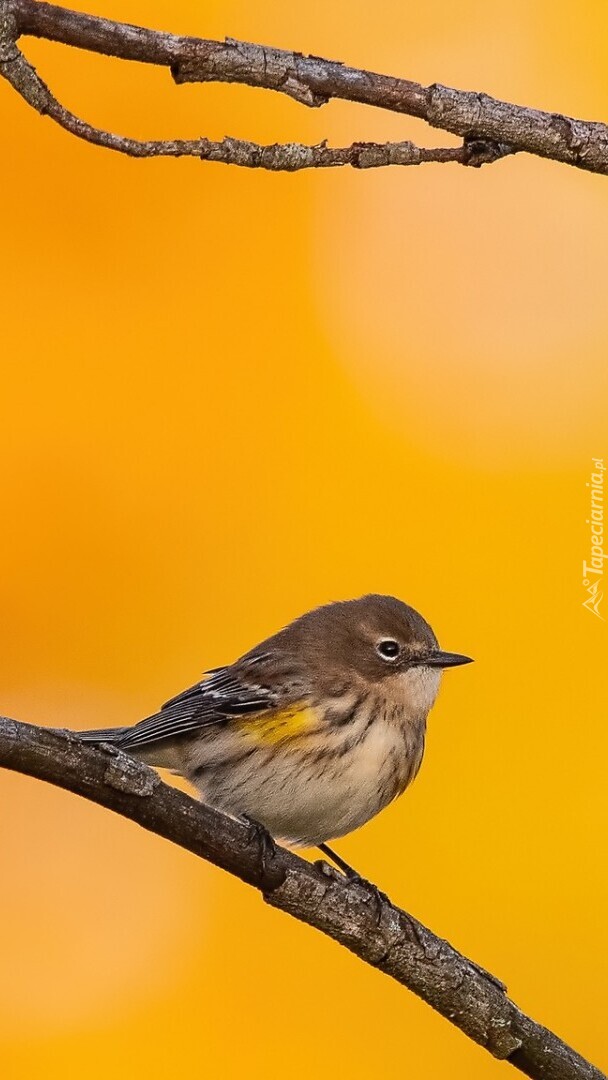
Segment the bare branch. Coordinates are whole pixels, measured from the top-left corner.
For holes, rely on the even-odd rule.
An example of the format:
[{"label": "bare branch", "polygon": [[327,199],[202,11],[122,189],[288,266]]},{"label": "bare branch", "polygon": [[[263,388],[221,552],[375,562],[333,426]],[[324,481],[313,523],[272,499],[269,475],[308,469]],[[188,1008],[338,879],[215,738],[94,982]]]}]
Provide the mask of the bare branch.
[{"label": "bare branch", "polygon": [[202,138],[195,140],[159,140],[144,141],[117,135],[90,125],[61,105],[38,75],[33,66],[16,45],[17,31],[14,17],[10,14],[0,27],[0,71],[23,98],[42,115],[47,115],[70,133],[83,140],[136,158],[189,156],[249,168],[260,168],[272,171],[299,171],[303,169],[348,166],[361,169],[395,165],[417,165],[427,162],[450,162],[478,166],[505,155],[510,149],[475,140],[454,148],[420,148],[408,141],[384,144],[370,143],[356,143],[344,148],[329,148],[325,142],[312,146],[294,143],[263,146],[250,141],[226,138],[219,142]]},{"label": "bare branch", "polygon": [[270,860],[264,859],[255,829],[220,813],[163,783],[154,771],[117,750],[89,747],[70,732],[59,732],[0,718],[0,766],[42,779],[98,803],[207,860],[259,889],[269,904],[322,931],[368,963],[410,989],[498,1059],[508,1061],[528,1076],[542,1080],[606,1080],[605,1076],[553,1034],[521,1012],[506,995],[502,984],[404,911],[386,902],[379,911],[375,898],[362,886],[346,880],[328,867],[309,863],[278,846]]},{"label": "bare branch", "polygon": [[462,164],[479,165],[504,155],[508,150],[487,143],[465,142],[460,148],[420,148],[408,141],[384,144],[370,143],[356,143],[344,148],[329,148],[325,142],[312,146],[295,143],[264,146],[248,141],[225,137],[221,142],[206,139],[146,141],[120,136],[89,125],[60,104],[17,46],[5,27],[0,27],[0,71],[23,98],[42,115],[47,115],[68,132],[83,140],[136,158],[189,156],[249,168],[260,168],[272,171],[297,171],[310,168],[328,168],[348,165],[360,169],[394,165],[417,165],[427,162],[457,162]]},{"label": "bare branch", "polygon": [[[437,83],[427,87],[412,81],[349,67],[340,63],[302,54],[228,39],[222,42],[160,32],[83,14],[35,0],[0,0],[0,72],[29,103],[81,139],[136,157],[187,156],[276,171],[349,165],[359,168],[439,162],[453,162],[476,167],[520,150],[603,174],[608,173],[608,126],[506,103],[482,93],[459,91]],[[93,128],[60,105],[15,44],[22,35],[35,36],[111,56],[168,67],[176,82],[236,82],[280,92],[309,107],[319,107],[335,97],[424,119],[430,125],[464,138],[462,147],[426,150],[406,141],[390,144],[357,143],[345,148],[330,148],[323,142],[316,146],[294,144],[263,146],[235,138],[215,142],[205,139],[142,142]]]}]

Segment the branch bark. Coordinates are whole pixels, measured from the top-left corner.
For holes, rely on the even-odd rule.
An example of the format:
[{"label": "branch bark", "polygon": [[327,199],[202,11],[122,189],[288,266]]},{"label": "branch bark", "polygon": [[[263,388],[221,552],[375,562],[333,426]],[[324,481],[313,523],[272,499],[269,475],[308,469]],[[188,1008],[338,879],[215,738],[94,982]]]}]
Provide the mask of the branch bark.
[{"label": "branch bark", "polygon": [[523,1013],[505,994],[506,987],[404,911],[386,901],[380,908],[371,893],[359,884],[347,881],[326,865],[311,864],[278,846],[270,859],[266,858],[254,828],[224,815],[163,783],[153,770],[118,751],[85,745],[73,733],[53,731],[0,717],[0,766],[47,781],[99,804],[207,860],[260,890],[267,903],[322,931],[370,965],[405,985],[498,1059],[507,1061],[526,1075],[541,1080],[606,1080],[606,1076],[548,1030]]},{"label": "branch bark", "polygon": [[[522,151],[602,174],[608,174],[608,125],[506,103],[483,93],[462,91],[436,84],[426,87],[412,81],[349,67],[340,63],[227,38],[222,42],[161,32],[99,18],[35,0],[0,0],[0,72],[29,104],[81,139],[134,157],[193,156],[248,167],[292,171],[308,168],[350,166],[361,168],[451,161],[476,167]],[[305,106],[320,107],[335,97],[420,118],[431,126],[464,138],[461,147],[423,149],[406,142],[384,144],[355,143],[345,148],[291,144],[263,146],[230,137],[216,143],[206,139],[147,141],[126,138],[93,127],[62,107],[16,44],[20,37],[30,35],[114,57],[169,67],[175,82],[236,82],[283,93]]]}]

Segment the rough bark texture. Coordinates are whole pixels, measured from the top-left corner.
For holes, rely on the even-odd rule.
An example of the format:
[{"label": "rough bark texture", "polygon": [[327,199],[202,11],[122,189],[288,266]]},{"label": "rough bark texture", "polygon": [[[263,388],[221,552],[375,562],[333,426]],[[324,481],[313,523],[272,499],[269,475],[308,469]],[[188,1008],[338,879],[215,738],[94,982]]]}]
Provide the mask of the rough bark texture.
[{"label": "rough bark texture", "polygon": [[52,731],[0,717],[0,765],[47,781],[107,807],[233,874],[260,890],[269,904],[322,931],[368,963],[410,989],[497,1058],[508,1061],[530,1077],[548,1080],[607,1080],[603,1074],[548,1030],[521,1012],[507,996],[502,984],[404,911],[385,901],[380,904],[366,887],[348,881],[329,868],[311,864],[278,846],[271,856],[265,855],[255,828],[232,819],[164,784],[153,770],[122,753],[81,743],[73,733]]},{"label": "rough bark texture", "polygon": [[[99,18],[33,0],[0,0],[0,72],[31,105],[81,139],[136,157],[191,156],[248,167],[295,171],[305,168],[349,166],[360,168],[450,161],[474,167],[495,161],[508,154],[523,151],[603,174],[608,173],[608,127],[602,123],[585,121],[502,102],[483,93],[462,91],[435,84],[427,87],[415,82],[358,69],[321,58],[229,39],[222,42],[165,33]],[[319,107],[335,97],[421,118],[433,127],[464,137],[462,147],[421,149],[408,142],[382,145],[358,143],[346,148],[289,144],[264,147],[238,139],[144,141],[126,138],[93,127],[63,108],[16,45],[20,37],[31,35],[115,57],[169,67],[176,82],[236,82],[280,92],[309,107]]]},{"label": "rough bark texture", "polygon": [[[521,150],[599,173],[608,174],[608,127],[509,104],[480,93],[459,91],[436,84],[428,87],[311,56],[227,39],[219,42],[154,31],[91,16],[34,0],[0,0],[0,73],[32,107],[81,139],[134,157],[189,156],[253,168],[292,171],[348,165],[358,168],[452,162],[477,167]],[[84,746],[76,737],[0,718],[0,765],[48,781],[107,807],[233,874],[262,891],[265,901],[324,932],[368,963],[408,987],[489,1052],[538,1080],[605,1080],[604,1074],[515,1006],[500,983],[405,912],[386,902],[379,906],[371,891],[279,848],[267,859],[254,828],[228,818],[164,784],[153,771],[123,754]],[[261,146],[241,139],[140,141],[95,128],[61,106],[17,44],[27,34],[118,58],[168,67],[176,82],[237,82],[286,94],[300,104],[318,108],[335,97],[420,118],[430,125],[462,137],[462,146],[424,149],[406,141],[388,144],[356,143],[344,148],[295,144]]]}]

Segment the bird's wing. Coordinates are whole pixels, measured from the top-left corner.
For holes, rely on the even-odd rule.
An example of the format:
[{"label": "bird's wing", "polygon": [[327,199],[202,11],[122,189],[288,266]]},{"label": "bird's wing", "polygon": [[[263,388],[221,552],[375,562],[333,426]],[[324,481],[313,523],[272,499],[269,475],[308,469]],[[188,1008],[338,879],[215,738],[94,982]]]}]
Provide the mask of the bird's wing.
[{"label": "bird's wing", "polygon": [[160,741],[177,737],[226,722],[232,717],[266,713],[279,707],[284,699],[283,685],[269,685],[264,676],[270,657],[266,654],[258,654],[254,661],[249,660],[233,665],[212,670],[198,683],[184,691],[164,704],[159,712],[143,720],[123,733],[120,738],[120,745],[126,749],[139,747]]}]

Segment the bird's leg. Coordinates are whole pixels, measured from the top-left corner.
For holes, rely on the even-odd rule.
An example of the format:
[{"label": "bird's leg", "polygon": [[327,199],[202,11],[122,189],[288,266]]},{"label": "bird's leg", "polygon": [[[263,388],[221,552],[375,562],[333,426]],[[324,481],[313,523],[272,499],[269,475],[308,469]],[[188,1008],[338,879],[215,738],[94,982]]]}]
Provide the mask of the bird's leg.
[{"label": "bird's leg", "polygon": [[318,849],[334,863],[346,878],[352,879],[359,879],[360,877],[354,869],[325,843],[317,845]]},{"label": "bird's leg", "polygon": [[252,837],[258,845],[259,849],[262,872],[265,877],[269,868],[269,862],[275,858],[276,850],[276,845],[272,836],[265,826],[247,814],[242,814],[241,819],[251,828],[253,836]]},{"label": "bird's leg", "polygon": [[378,918],[380,918],[383,903],[391,904],[388,896],[378,888],[375,884],[364,878],[326,844],[326,843],[317,845],[319,850],[337,866],[347,880],[356,883],[370,893],[373,897],[376,904],[378,914]]}]

